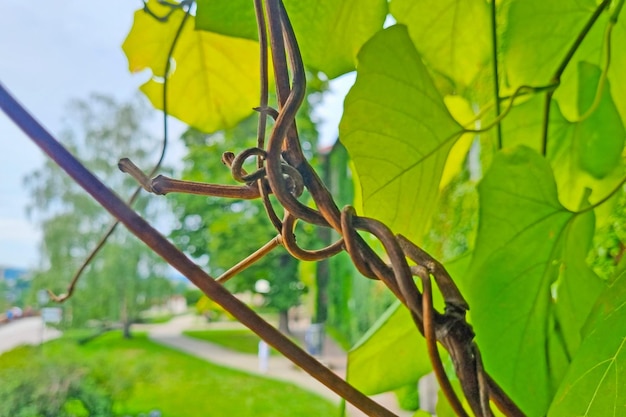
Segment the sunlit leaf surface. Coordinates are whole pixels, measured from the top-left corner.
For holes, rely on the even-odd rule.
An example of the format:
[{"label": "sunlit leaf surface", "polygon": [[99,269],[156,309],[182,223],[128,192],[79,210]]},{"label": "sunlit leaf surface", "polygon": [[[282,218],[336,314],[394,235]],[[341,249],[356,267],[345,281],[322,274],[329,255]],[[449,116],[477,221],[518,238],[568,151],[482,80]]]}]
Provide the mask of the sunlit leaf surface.
[{"label": "sunlit leaf surface", "polygon": [[[314,1],[286,0],[284,3],[296,34],[304,63],[311,70],[324,72],[331,79],[355,69],[357,54],[363,44],[382,27],[387,13],[387,2],[383,0],[320,0]],[[213,1],[203,0],[198,3],[198,28],[228,35],[253,39],[257,39],[256,23],[252,1],[236,0],[225,0]]]},{"label": "sunlit leaf surface", "polygon": [[362,187],[364,213],[384,222],[393,229],[419,241],[422,237],[433,211],[441,177],[448,153],[462,129],[449,113],[426,70],[409,37],[406,27],[397,25],[380,32],[366,44],[359,55],[359,63],[356,82],[345,100],[345,110],[340,126],[340,140],[345,144],[355,165]]},{"label": "sunlit leaf surface", "polygon": [[571,366],[558,391],[548,413],[548,417],[586,416],[591,417],[620,416],[626,414],[626,274],[622,274],[613,284],[605,290],[598,300],[588,324],[589,332],[572,362]]},{"label": "sunlit leaf surface", "polygon": [[[562,271],[560,284],[563,291],[563,309],[570,315],[585,317],[599,290],[599,282],[585,282],[591,276],[573,272],[590,240],[593,222],[593,213],[576,214],[565,209],[558,201],[556,186],[548,162],[530,149],[522,147],[504,151],[496,156],[492,166],[479,187],[480,199],[480,222],[474,257],[470,272],[468,295],[473,322],[486,367],[518,404],[531,416],[545,415],[559,372],[550,360],[566,351],[556,331],[564,333],[573,346],[576,342],[577,326],[557,330],[551,317],[553,305],[561,300],[552,287]],[[581,305],[572,305],[572,300],[566,296],[565,288],[582,286],[589,290],[578,295]]]},{"label": "sunlit leaf surface", "polygon": [[420,377],[431,371],[431,366],[429,361],[425,342],[417,330],[406,308],[397,301],[379,320],[353,349],[349,352],[348,363],[347,380],[357,388],[366,394],[371,395],[389,391],[412,383],[416,384]]},{"label": "sunlit leaf surface", "polygon": [[482,0],[393,0],[390,4],[390,12],[398,23],[407,25],[411,38],[426,62],[436,71],[451,79],[454,84],[461,88],[468,86],[480,71],[491,70],[486,64],[491,57],[490,38],[490,29],[488,3]]},{"label": "sunlit leaf surface", "polygon": [[[211,132],[227,127],[233,126],[252,112],[252,108],[258,105],[258,44],[254,41],[228,37],[207,32],[195,30],[193,20],[185,25],[172,57],[172,66],[168,81],[168,112],[188,124],[206,132]],[[163,83],[167,55],[184,14],[182,10],[175,11],[165,23],[161,23],[142,10],[135,12],[133,27],[123,45],[132,73],[149,69],[154,76],[140,88],[148,97],[155,107],[163,109]],[[151,1],[150,7],[158,13],[163,15],[168,9]]]}]

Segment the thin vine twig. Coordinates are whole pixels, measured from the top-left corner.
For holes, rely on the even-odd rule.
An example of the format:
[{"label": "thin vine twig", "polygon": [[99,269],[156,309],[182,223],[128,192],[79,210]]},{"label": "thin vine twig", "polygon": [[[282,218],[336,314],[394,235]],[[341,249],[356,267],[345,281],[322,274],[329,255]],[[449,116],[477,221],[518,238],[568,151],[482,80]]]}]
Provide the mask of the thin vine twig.
[{"label": "thin vine twig", "polygon": [[493,58],[492,65],[494,82],[495,112],[496,120],[498,121],[496,125],[496,136],[498,149],[502,149],[503,145],[502,138],[502,130],[499,118],[500,114],[499,89],[498,53],[497,32],[497,13],[496,0],[492,0],[490,9],[491,31],[492,50]]},{"label": "thin vine twig", "polygon": [[[578,49],[602,13],[610,4],[612,0],[603,0],[598,6],[579,34],[561,62],[551,79],[551,83],[558,84],[560,83],[560,78]],[[541,151],[544,157],[547,153],[548,133],[551,101],[554,94],[554,90],[550,90],[546,94],[544,105],[544,112],[542,130],[542,140]]]},{"label": "thin vine twig", "polygon": [[[166,155],[168,142],[168,91],[167,87],[168,83],[168,74],[170,70],[171,60],[174,50],[184,26],[190,15],[191,4],[189,1],[185,1],[180,4],[177,4],[177,8],[173,8],[166,17],[159,18],[150,10],[144,1],[144,9],[147,13],[161,21],[167,20],[170,14],[174,12],[179,7],[187,6],[187,10],[176,32],[171,44],[166,58],[164,79],[162,92],[163,106],[163,137],[161,149],[159,157],[156,163],[151,170],[147,177],[151,177],[158,172]],[[73,295],[78,282],[86,269],[104,246],[119,224],[119,220],[114,220],[109,226],[104,234],[74,274],[64,294],[56,295],[48,288],[48,294],[52,300],[59,303],[63,303]],[[138,186],[127,201],[128,206],[133,205],[139,196],[142,187]]]}]

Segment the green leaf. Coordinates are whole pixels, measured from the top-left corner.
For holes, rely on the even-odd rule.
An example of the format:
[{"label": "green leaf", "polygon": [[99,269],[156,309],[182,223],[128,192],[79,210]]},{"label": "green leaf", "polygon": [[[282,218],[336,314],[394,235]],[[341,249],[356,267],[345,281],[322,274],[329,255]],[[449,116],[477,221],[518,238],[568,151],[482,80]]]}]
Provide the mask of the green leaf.
[{"label": "green leaf", "polygon": [[593,272],[586,262],[587,255],[590,249],[595,229],[595,217],[592,211],[576,216],[572,220],[561,243],[564,247],[558,248],[562,253],[562,261],[559,279],[556,283],[557,299],[555,306],[556,316],[566,344],[568,353],[570,357],[578,350],[581,340],[582,327],[586,320],[597,298],[604,287],[598,276]]},{"label": "green leaf", "polygon": [[[551,163],[558,186],[560,200],[567,208],[578,209],[586,189],[593,190],[591,197],[592,202],[602,199],[612,190],[621,179],[623,170],[621,158],[626,132],[610,94],[611,83],[606,83],[600,100],[592,113],[583,119],[572,122],[567,121],[561,111],[560,102],[553,100],[551,104],[548,137],[548,157]],[[509,147],[524,145],[540,151],[544,115],[543,106],[545,98],[541,95],[536,95],[525,102],[515,106],[502,122],[504,146]],[[593,65],[583,61],[578,63],[579,88],[578,105],[581,114],[586,113],[594,101],[600,76],[600,70]]]},{"label": "green leaf", "polygon": [[340,126],[340,139],[348,150],[356,168],[362,189],[363,209],[365,214],[383,221],[394,230],[400,231],[415,242],[421,240],[434,210],[438,188],[448,153],[459,135],[461,128],[452,117],[444,104],[408,35],[406,27],[397,25],[380,32],[369,41],[360,52],[356,83],[347,95],[344,106],[344,113]]},{"label": "green leaf", "polygon": [[386,392],[411,384],[416,384],[420,377],[431,371],[426,345],[424,340],[415,327],[407,309],[396,301],[348,354],[347,381],[365,394],[370,395]]},{"label": "green leaf", "polygon": [[[576,294],[583,305],[573,305],[565,290],[581,284],[589,276],[570,272],[581,263],[574,260],[588,247],[591,236],[589,225],[594,223],[591,211],[578,215],[565,209],[558,201],[556,185],[548,162],[529,148],[506,149],[495,156],[491,168],[479,186],[480,202],[480,220],[474,258],[469,273],[468,300],[471,306],[472,320],[487,369],[503,388],[530,416],[544,415],[555,387],[551,384],[559,379],[559,371],[549,359],[562,356],[559,339],[576,340],[574,333],[579,330],[575,325],[556,327],[552,321],[553,305],[561,302],[559,287],[563,292],[561,311],[577,317],[587,315],[589,303],[594,303],[597,292]],[[553,284],[563,270],[568,272],[561,275],[557,292],[553,295]],[[557,330],[565,334],[558,338]]]},{"label": "green leaf", "polygon": [[588,324],[592,330],[586,337],[572,362],[569,370],[562,382],[548,413],[549,417],[587,416],[591,417],[616,416],[623,415],[626,411],[626,382],[623,378],[626,374],[626,310],[624,301],[626,297],[626,274],[622,274],[600,297]]},{"label": "green leaf", "polygon": [[[550,133],[548,137],[548,154],[559,188],[559,195],[564,205],[571,208],[577,208],[586,190],[592,190],[590,201],[594,203],[602,199],[615,188],[623,176],[624,168],[621,155],[623,150],[626,132],[609,92],[610,83],[607,81],[597,106],[588,117],[570,123],[562,115],[559,104],[557,109],[552,105],[550,121]],[[592,106],[596,93],[600,72],[596,67],[585,62],[580,62],[578,107],[583,115]],[[605,204],[597,210],[596,214],[603,223],[612,209],[612,204]]]},{"label": "green leaf", "polygon": [[197,0],[196,27],[198,29],[217,33],[228,36],[246,38],[244,39],[258,40],[258,33],[254,3],[250,0]]},{"label": "green leaf", "polygon": [[293,25],[300,47],[303,59],[308,68],[323,72],[331,79],[355,69],[356,57],[363,44],[382,28],[388,9],[386,0],[318,0],[314,2],[297,0],[289,0],[284,3]]},{"label": "green leaf", "polygon": [[[568,2],[566,8],[561,0],[526,0],[511,2],[509,10],[503,44],[503,61],[508,83],[513,89],[521,85],[528,85],[539,86],[548,84],[571,46],[597,7],[595,0],[582,0],[574,2]],[[597,49],[599,42],[593,46]]]},{"label": "green leaf", "polygon": [[594,177],[600,179],[606,177],[613,169],[619,165],[626,135],[620,116],[612,100],[609,88],[604,88],[597,107],[592,108],[595,99],[601,72],[596,66],[585,62],[579,62],[579,92],[578,101],[579,113],[584,116],[591,107],[592,113],[579,123],[574,142],[581,167]]},{"label": "green leaf", "polygon": [[[584,0],[567,3],[566,8],[561,0],[527,0],[511,2],[503,42],[503,65],[509,87],[513,89],[523,84],[538,86],[548,84],[565,57],[567,52],[600,3],[593,0]],[[616,17],[617,22],[611,34],[611,61],[608,71],[608,79],[611,83],[611,93],[623,121],[626,121],[626,73],[622,70],[626,64],[626,23],[616,5],[620,2],[613,2],[610,8],[601,14],[572,57],[561,77],[559,86],[555,92],[555,98],[559,103],[562,112],[569,121],[576,121],[579,115],[578,99],[579,91],[579,61],[586,61],[604,69],[606,65],[606,56],[607,44],[605,34],[612,14],[619,12]]]},{"label": "green leaf", "polygon": [[[310,70],[323,72],[331,79],[355,69],[356,57],[362,45],[382,27],[387,13],[387,2],[383,0],[318,0],[314,2],[305,2],[298,0],[286,0],[284,3],[298,40],[304,63]],[[256,19],[251,1],[237,0],[233,1],[223,0],[217,1],[201,0],[198,4],[198,28],[223,34],[251,39],[257,39]]]},{"label": "green leaf", "polygon": [[411,39],[427,64],[436,71],[453,80],[454,84],[460,89],[471,84],[479,72],[483,71],[491,56],[490,39],[490,28],[488,3],[483,0],[448,0],[444,1],[430,0],[392,0],[390,4],[390,12],[398,23],[407,25]]},{"label": "green leaf", "polygon": [[612,33],[611,52],[611,63],[608,72],[608,78],[611,83],[611,94],[621,117],[622,122],[626,125],[626,71],[623,70],[626,68],[626,48],[623,47],[626,43],[626,18],[623,6],[619,18]]},{"label": "green leaf", "polygon": [[[181,34],[172,57],[172,68],[168,80],[168,112],[186,123],[206,132],[211,132],[233,126],[251,113],[258,100],[258,43],[249,40],[233,38],[193,29],[193,22],[187,22]],[[133,26],[123,45],[123,49],[128,59],[131,72],[136,72],[148,69],[152,70],[153,78],[140,88],[156,108],[163,109],[163,79],[165,75],[165,64],[168,52],[184,15],[182,10],[175,11],[164,24],[160,22],[142,10],[136,11]],[[159,5],[156,1],[151,1],[148,6],[158,14],[162,14],[169,9]]]}]

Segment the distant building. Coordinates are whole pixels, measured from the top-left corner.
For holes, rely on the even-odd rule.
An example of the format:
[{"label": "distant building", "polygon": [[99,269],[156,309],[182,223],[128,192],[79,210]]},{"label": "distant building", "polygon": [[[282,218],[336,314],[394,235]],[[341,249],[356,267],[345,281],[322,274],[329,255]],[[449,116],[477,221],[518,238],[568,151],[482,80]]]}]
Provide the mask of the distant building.
[{"label": "distant building", "polygon": [[23,297],[30,287],[31,281],[30,271],[19,268],[0,266],[0,295],[1,299],[0,304],[17,305],[21,304]]}]

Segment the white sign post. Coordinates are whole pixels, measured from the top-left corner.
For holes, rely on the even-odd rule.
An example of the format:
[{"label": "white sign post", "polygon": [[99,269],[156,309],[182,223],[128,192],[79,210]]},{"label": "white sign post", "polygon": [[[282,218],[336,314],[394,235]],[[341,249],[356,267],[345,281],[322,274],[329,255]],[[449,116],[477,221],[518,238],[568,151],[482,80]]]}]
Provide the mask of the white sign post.
[{"label": "white sign post", "polygon": [[42,325],[41,344],[43,344],[45,339],[45,333],[46,323],[52,323],[57,324],[61,322],[62,316],[62,309],[58,307],[49,307],[47,308],[42,308],[41,311]]}]

